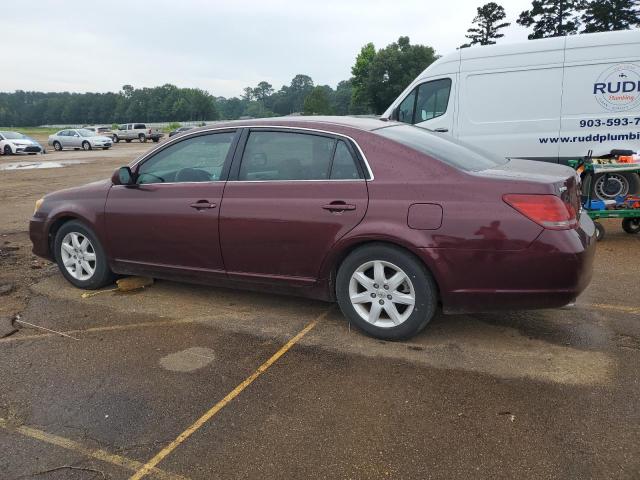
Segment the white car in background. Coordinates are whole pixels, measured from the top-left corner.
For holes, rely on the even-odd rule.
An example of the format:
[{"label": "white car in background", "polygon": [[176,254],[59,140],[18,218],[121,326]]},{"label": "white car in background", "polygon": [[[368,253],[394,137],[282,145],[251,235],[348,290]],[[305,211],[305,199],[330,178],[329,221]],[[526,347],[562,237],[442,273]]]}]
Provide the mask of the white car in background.
[{"label": "white car in background", "polygon": [[93,131],[81,128],[82,129],[66,129],[49,136],[48,145],[53,146],[56,151],[60,151],[66,148],[89,150],[96,148],[100,148],[107,151],[112,145],[112,139],[106,136],[98,135]]},{"label": "white car in background", "polygon": [[11,131],[0,131],[0,154],[4,155],[23,154],[29,154],[46,153],[39,143],[23,134]]}]

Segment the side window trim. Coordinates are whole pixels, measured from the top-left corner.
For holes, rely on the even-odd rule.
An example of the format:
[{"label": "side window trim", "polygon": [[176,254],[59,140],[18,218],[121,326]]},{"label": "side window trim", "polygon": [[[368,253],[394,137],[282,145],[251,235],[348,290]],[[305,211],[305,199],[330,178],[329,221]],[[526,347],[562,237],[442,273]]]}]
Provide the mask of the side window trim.
[{"label": "side window trim", "polygon": [[[249,127],[243,128],[238,140],[227,181],[258,182],[276,182],[299,181],[350,181],[373,180],[373,174],[370,169],[365,167],[366,162],[362,157],[358,148],[353,145],[353,141],[348,137],[318,130],[293,127]],[[334,139],[335,141],[330,163],[328,174],[330,176],[337,145],[340,140],[344,141],[351,154],[355,161],[360,177],[356,180],[335,179],[307,180],[238,180],[242,159],[249,135],[251,131],[268,132],[296,133],[328,137]]]},{"label": "side window trim", "polygon": [[[207,182],[195,182],[198,183],[215,183],[228,181],[229,174],[232,160],[236,152],[239,143],[239,139],[244,129],[240,128],[230,128],[220,130],[199,132],[185,137],[180,137],[178,141],[169,142],[154,150],[148,155],[133,165],[132,169],[137,177],[140,168],[143,164],[152,159],[158,154],[168,148],[187,140],[201,136],[235,132],[235,134],[226,156],[220,177],[220,179]],[[163,185],[172,185],[177,183],[184,184],[193,183],[191,182],[159,182],[157,183],[146,183],[140,185],[152,185],[156,186]]]}]

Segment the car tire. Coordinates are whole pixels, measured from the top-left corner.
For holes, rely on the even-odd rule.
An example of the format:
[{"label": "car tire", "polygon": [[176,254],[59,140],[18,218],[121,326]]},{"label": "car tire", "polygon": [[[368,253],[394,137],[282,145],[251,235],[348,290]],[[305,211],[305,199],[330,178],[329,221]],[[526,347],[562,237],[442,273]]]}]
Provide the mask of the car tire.
[{"label": "car tire", "polygon": [[105,252],[95,233],[81,222],[73,220],[63,224],[56,233],[54,244],[54,257],[62,274],[70,283],[79,288],[94,290],[113,283],[115,276],[110,270]]},{"label": "car tire", "polygon": [[54,141],[53,144],[54,150],[57,151],[62,151],[62,146],[60,142],[56,141]]},{"label": "car tire", "polygon": [[605,230],[604,226],[600,223],[598,222],[594,222],[595,228],[596,237],[596,241],[598,242],[604,239],[605,235]]},{"label": "car tire", "polygon": [[92,150],[92,146],[91,145],[88,141],[84,141],[82,144],[82,146],[83,150],[88,151],[88,150]]},{"label": "car tire", "polygon": [[120,140],[118,136],[116,135],[115,134],[112,138],[112,139],[114,143],[118,143]]},{"label": "car tire", "polygon": [[622,227],[625,232],[629,234],[636,234],[640,233],[640,218],[626,218],[622,220]]},{"label": "car tire", "polygon": [[139,142],[142,143],[146,143],[147,139],[145,135],[141,134],[138,137]]},{"label": "car tire", "polygon": [[434,279],[422,262],[410,253],[400,248],[384,244],[371,244],[356,249],[348,255],[339,267],[336,278],[336,296],[341,310],[346,317],[364,332],[374,337],[386,340],[400,340],[414,336],[422,330],[434,316],[437,304],[437,289]]},{"label": "car tire", "polygon": [[[593,177],[591,189],[591,194],[592,198],[602,200],[614,200],[619,196],[625,196],[630,193],[632,194],[640,192],[640,177],[634,173],[614,173],[612,174],[600,174]],[[605,184],[605,178],[607,178],[607,182]]]},{"label": "car tire", "polygon": [[13,152],[10,146],[9,145],[5,145],[3,149],[3,155],[13,155]]}]

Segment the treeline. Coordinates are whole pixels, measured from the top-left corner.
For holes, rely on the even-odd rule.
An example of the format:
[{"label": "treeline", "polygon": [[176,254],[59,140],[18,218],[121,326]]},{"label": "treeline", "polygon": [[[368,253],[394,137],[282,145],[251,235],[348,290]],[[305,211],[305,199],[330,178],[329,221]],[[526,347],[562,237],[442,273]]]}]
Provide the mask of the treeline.
[{"label": "treeline", "polygon": [[111,93],[27,92],[18,90],[12,93],[0,93],[0,126],[33,126],[51,124],[106,124],[135,121],[160,122],[168,121],[205,120],[215,119],[219,117],[214,96],[200,89],[180,88],[167,84],[160,87],[136,89],[126,84],[119,93]]}]

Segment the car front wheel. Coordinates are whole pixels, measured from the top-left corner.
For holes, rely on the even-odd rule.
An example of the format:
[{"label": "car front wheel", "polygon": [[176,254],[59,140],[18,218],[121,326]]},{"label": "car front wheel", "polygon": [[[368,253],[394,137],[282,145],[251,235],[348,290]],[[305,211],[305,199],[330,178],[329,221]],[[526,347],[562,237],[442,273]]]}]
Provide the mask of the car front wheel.
[{"label": "car front wheel", "polygon": [[411,254],[399,248],[382,244],[372,244],[357,249],[344,260],[338,271],[336,282],[336,294],[340,308],[345,316],[362,330],[374,337],[389,340],[398,340],[412,337],[423,329],[434,316],[437,303],[437,290],[434,280],[423,264]]},{"label": "car front wheel", "polygon": [[11,155],[14,153],[9,145],[5,145],[3,150],[3,154],[6,155]]},{"label": "car front wheel", "polygon": [[54,245],[56,261],[61,272],[66,279],[76,287],[84,289],[95,289],[100,288],[113,282],[114,277],[109,268],[106,256],[103,247],[92,230],[80,222],[76,221],[70,221],[61,226],[55,237]]},{"label": "car front wheel", "polygon": [[86,151],[91,150],[92,148],[91,144],[87,141],[84,141],[82,144],[82,148]]}]

